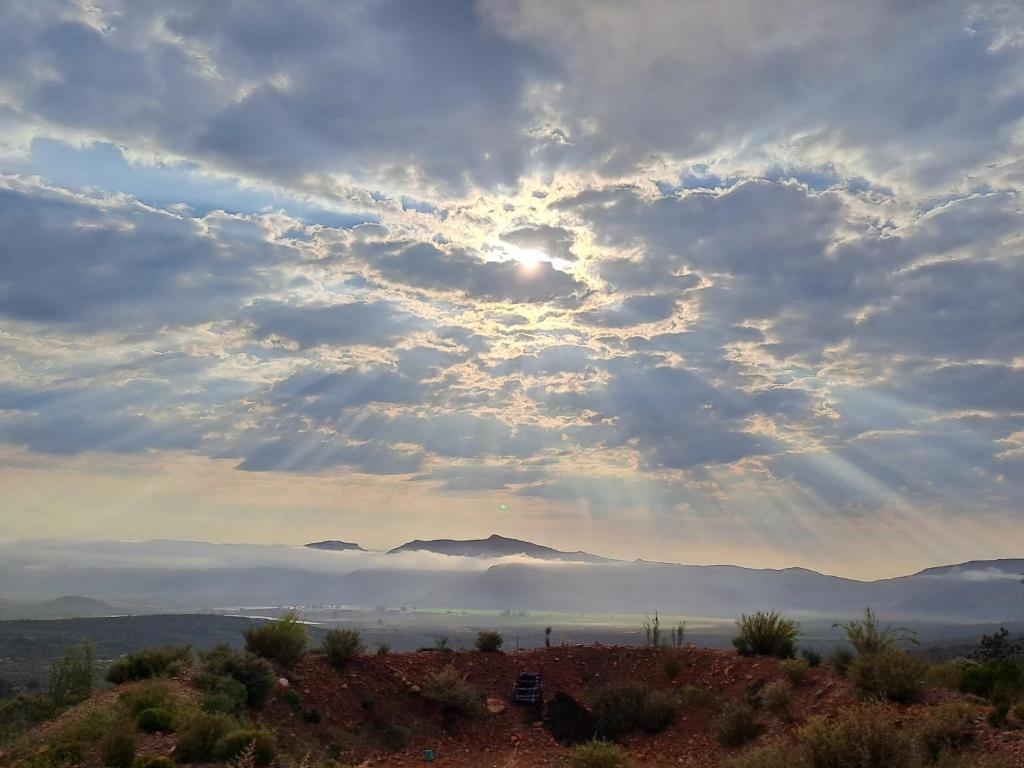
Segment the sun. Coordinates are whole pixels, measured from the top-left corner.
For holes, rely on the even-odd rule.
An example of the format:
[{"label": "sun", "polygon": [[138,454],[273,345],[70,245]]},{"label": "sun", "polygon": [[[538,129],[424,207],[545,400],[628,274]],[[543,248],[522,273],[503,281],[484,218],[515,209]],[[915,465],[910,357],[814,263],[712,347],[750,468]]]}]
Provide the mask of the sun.
[{"label": "sun", "polygon": [[505,251],[510,259],[518,262],[520,266],[523,270],[531,272],[536,270],[542,262],[550,260],[544,252],[536,249],[524,248],[517,246],[508,244],[504,244]]}]

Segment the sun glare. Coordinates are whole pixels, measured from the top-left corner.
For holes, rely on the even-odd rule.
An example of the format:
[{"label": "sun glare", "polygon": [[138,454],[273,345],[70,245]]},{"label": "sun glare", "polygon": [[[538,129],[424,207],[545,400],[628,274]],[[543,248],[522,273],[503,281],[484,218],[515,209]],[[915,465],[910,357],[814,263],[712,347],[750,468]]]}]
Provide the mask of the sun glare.
[{"label": "sun glare", "polygon": [[541,262],[550,260],[544,252],[534,249],[523,248],[513,245],[505,244],[505,249],[507,254],[510,259],[516,261],[526,271],[533,271],[537,269]]}]

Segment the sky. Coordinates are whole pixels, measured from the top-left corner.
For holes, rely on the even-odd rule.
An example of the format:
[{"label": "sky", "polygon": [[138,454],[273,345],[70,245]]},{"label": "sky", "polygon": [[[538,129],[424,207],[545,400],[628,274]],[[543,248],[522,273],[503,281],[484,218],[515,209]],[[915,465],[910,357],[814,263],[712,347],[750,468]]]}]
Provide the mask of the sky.
[{"label": "sky", "polygon": [[0,3],[0,540],[151,538],[290,544],[333,537],[380,549],[414,538],[510,536],[617,557],[778,567],[798,565],[869,579],[972,558],[1020,556],[1024,543],[1024,9],[1016,1],[724,0],[512,0],[468,2],[58,2]]}]

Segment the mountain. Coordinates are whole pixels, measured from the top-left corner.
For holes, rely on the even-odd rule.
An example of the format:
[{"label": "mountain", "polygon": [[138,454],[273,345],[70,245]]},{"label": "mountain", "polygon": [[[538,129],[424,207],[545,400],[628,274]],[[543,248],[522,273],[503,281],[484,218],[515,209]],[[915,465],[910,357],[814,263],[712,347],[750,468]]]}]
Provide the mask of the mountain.
[{"label": "mountain", "polygon": [[[474,541],[413,541],[388,553],[350,550],[345,556],[315,548],[168,541],[29,543],[0,545],[0,597],[37,601],[77,590],[117,605],[143,605],[178,611],[245,606],[322,605],[359,608],[417,606],[426,608],[548,611],[596,614],[639,614],[655,612],[726,620],[761,609],[781,610],[801,620],[849,618],[872,606],[886,621],[962,623],[1013,622],[1024,616],[1024,587],[1019,582],[1024,560],[975,561],[929,569],[906,576],[872,581],[840,578],[801,568],[755,569],[729,565],[700,565],[611,560],[584,553],[563,552],[529,542],[496,536]],[[416,552],[441,552],[450,558],[413,557]],[[496,557],[521,554],[529,557],[495,563]],[[97,614],[125,612],[97,605]]]},{"label": "mountain", "polygon": [[59,619],[104,617],[123,614],[125,611],[98,599],[73,595],[66,595],[50,600],[36,602],[0,601],[0,620],[25,619]]},{"label": "mountain", "polygon": [[524,555],[535,559],[593,563],[610,563],[614,560],[579,551],[567,552],[526,541],[504,537],[493,533],[488,539],[464,540],[439,539],[435,540],[413,540],[391,550],[387,554],[415,551],[424,551],[453,556],[489,558]]},{"label": "mountain", "polygon": [[306,548],[331,551],[367,551],[359,545],[355,543],[336,540],[323,540],[325,541],[314,542],[304,545]]}]

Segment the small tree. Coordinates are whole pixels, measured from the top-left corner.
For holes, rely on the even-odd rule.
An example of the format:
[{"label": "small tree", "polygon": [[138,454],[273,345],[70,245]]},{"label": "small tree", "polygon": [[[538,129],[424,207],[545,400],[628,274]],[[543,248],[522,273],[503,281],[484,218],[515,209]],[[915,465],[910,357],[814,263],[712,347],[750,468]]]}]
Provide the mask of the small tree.
[{"label": "small tree", "polygon": [[679,622],[675,629],[671,631],[670,636],[673,647],[680,649],[682,648],[685,636],[685,622]]},{"label": "small tree", "polygon": [[52,663],[49,672],[49,694],[55,706],[66,706],[83,700],[91,694],[94,680],[93,647],[90,642],[84,641],[67,650],[61,657]]},{"label": "small tree", "polygon": [[343,667],[364,653],[365,649],[359,632],[352,629],[339,628],[331,630],[326,634],[323,643],[323,649],[328,659],[334,666],[339,668]]},{"label": "small tree", "polygon": [[660,619],[657,611],[652,617],[645,615],[642,626],[645,633],[647,647],[657,648],[661,646],[661,640]]},{"label": "small tree", "polygon": [[1009,640],[1009,632],[1004,626],[992,635],[984,635],[979,644],[979,648],[973,656],[984,661],[997,661],[1015,657],[1024,651],[1024,644]]},{"label": "small tree", "polygon": [[482,652],[497,652],[501,650],[503,643],[503,637],[500,632],[489,630],[484,630],[479,632],[475,643],[476,648]]},{"label": "small tree", "polygon": [[292,665],[299,661],[305,653],[308,641],[308,634],[305,626],[301,621],[297,611],[288,610],[278,619],[256,627],[250,627],[243,632],[247,650],[260,656],[286,665]]}]

